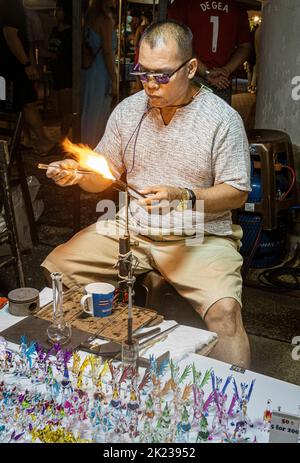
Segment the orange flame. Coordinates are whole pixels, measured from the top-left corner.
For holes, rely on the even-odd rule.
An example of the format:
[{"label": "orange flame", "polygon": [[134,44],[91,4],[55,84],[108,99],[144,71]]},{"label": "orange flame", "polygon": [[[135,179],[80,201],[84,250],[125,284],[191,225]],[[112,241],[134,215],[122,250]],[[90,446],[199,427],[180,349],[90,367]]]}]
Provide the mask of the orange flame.
[{"label": "orange flame", "polygon": [[100,174],[104,177],[108,179],[115,180],[115,179],[110,170],[107,162],[104,156],[98,153],[95,153],[89,146],[82,144],[73,144],[67,137],[62,144],[63,150],[76,160],[79,164],[81,168],[93,171]]}]

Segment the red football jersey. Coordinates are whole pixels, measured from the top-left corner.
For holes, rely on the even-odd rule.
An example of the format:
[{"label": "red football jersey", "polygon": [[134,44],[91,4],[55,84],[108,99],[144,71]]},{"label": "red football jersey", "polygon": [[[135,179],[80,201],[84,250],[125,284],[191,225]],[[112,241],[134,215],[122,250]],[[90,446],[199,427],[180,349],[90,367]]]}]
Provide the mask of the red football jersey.
[{"label": "red football jersey", "polygon": [[214,0],[174,0],[168,11],[168,18],[177,20],[189,26],[193,34],[193,44],[196,55],[208,68],[221,67],[225,65],[230,59],[237,45],[244,43],[251,42],[250,27],[247,13],[244,7],[239,4],[234,0],[212,1]]}]

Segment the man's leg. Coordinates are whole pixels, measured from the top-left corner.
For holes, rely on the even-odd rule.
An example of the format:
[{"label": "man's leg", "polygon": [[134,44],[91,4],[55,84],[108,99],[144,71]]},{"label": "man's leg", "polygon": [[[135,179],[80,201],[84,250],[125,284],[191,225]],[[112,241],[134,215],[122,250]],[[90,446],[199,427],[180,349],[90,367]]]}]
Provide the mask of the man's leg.
[{"label": "man's leg", "polygon": [[73,118],[72,109],[72,88],[66,88],[58,90],[58,97],[59,107],[61,126],[61,140],[65,139],[69,135],[69,131],[71,127]]},{"label": "man's leg", "polygon": [[209,330],[218,333],[218,342],[210,355],[213,358],[245,368],[250,368],[250,349],[248,337],[244,328],[241,313],[241,308],[238,302],[232,298],[223,298],[212,305],[209,309],[204,320]]},{"label": "man's leg", "polygon": [[233,232],[230,238],[211,235],[205,236],[201,245],[189,246],[183,241],[179,243],[152,246],[152,254],[157,268],[167,281],[169,281],[182,296],[187,299],[207,324],[208,329],[218,334],[219,340],[213,352],[213,356],[218,359],[245,367],[249,367],[250,361],[250,352],[248,339],[243,326],[241,312],[242,279],[240,271],[243,261],[241,256],[237,250],[238,243],[242,236],[242,229],[238,226],[233,226]]},{"label": "man's leg", "polygon": [[[48,285],[52,285],[50,276],[51,272],[63,272],[63,284],[68,288],[76,285],[84,286],[89,283],[102,281],[113,284],[116,284],[118,280],[118,270],[115,266],[117,262],[119,253],[119,238],[118,231],[123,236],[124,232],[124,228],[113,221],[106,221],[107,227],[102,227],[102,233],[99,233],[99,229],[95,223],[79,232],[67,242],[57,247],[49,254],[41,265]],[[148,257],[148,250],[149,244],[135,235],[133,240],[138,241],[139,246],[132,246],[132,252],[139,259],[139,264],[135,271],[136,275],[152,270]]]},{"label": "man's leg", "polygon": [[24,106],[24,117],[26,123],[30,129],[37,137],[39,146],[37,147],[42,151],[47,151],[54,146],[54,142],[49,139],[44,129],[42,121],[40,115],[39,111],[35,102],[29,103]]}]

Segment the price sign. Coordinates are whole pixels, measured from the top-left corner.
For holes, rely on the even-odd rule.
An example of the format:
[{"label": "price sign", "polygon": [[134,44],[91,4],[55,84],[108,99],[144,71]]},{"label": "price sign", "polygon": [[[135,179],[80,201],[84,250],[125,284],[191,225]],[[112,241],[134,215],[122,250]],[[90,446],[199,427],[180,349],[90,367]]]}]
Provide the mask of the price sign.
[{"label": "price sign", "polygon": [[280,412],[274,411],[272,414],[272,419],[270,429],[270,436],[269,443],[297,443],[299,439],[300,420],[300,416],[291,415]]}]

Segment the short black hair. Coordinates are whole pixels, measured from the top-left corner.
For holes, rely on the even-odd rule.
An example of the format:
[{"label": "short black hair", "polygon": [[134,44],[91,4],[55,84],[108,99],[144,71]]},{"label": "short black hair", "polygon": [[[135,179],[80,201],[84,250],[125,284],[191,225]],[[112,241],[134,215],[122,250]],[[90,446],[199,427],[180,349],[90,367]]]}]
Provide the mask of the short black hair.
[{"label": "short black hair", "polygon": [[65,24],[72,25],[72,19],[73,5],[72,0],[57,0],[56,4],[56,8],[60,8],[63,10],[64,16],[64,22]]},{"label": "short black hair", "polygon": [[151,47],[149,48],[154,48],[158,46],[162,43],[166,44],[170,39],[175,41],[177,44],[180,56],[183,60],[187,60],[194,56],[193,45],[193,36],[192,32],[189,27],[184,24],[174,20],[167,20],[165,21],[159,21],[154,23],[147,27],[142,36],[140,41],[140,45],[144,41]]}]

